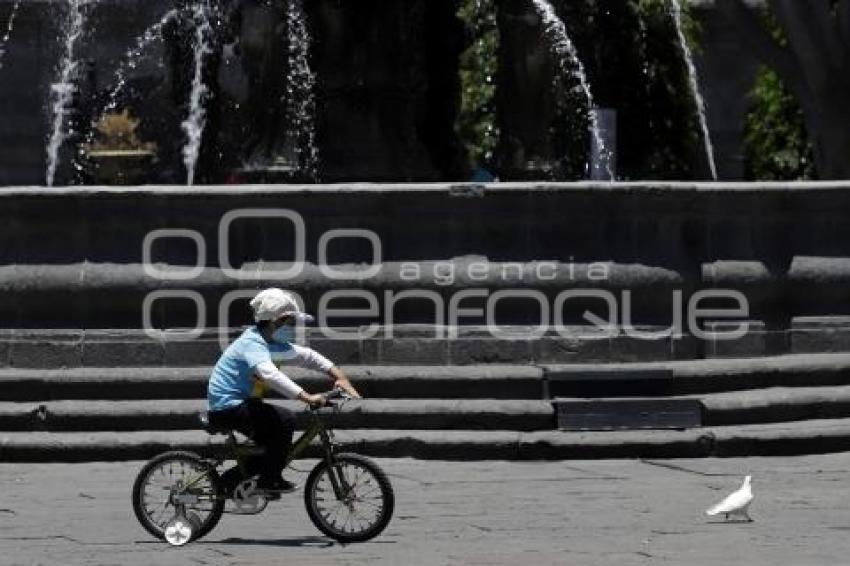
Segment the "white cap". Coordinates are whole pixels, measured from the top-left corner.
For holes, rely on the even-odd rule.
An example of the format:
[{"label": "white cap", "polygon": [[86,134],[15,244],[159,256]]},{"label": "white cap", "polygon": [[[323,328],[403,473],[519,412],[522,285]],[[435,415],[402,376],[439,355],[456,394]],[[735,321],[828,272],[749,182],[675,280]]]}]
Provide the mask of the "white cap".
[{"label": "white cap", "polygon": [[254,313],[254,318],[256,322],[271,320],[275,320],[286,315],[291,315],[295,316],[296,320],[303,323],[308,323],[313,321],[313,317],[301,311],[293,294],[278,288],[269,288],[260,292],[251,300],[250,305]]}]

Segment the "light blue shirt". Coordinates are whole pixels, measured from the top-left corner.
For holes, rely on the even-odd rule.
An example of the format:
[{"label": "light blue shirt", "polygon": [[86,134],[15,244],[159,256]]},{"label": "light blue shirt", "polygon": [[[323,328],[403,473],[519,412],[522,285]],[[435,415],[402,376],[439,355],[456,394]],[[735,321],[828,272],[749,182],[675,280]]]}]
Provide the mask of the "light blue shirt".
[{"label": "light blue shirt", "polygon": [[279,360],[294,357],[293,345],[289,343],[267,342],[255,326],[245,330],[223,353],[212,371],[208,386],[208,409],[214,411],[235,407],[251,397],[254,386],[254,368],[261,363],[272,361],[273,357]]}]

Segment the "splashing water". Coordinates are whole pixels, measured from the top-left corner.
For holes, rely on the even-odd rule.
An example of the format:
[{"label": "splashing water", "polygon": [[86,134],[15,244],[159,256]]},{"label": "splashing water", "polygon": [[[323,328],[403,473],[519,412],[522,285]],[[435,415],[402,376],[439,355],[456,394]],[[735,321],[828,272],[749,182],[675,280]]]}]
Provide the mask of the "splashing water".
[{"label": "splashing water", "polygon": [[20,0],[18,0],[13,4],[7,25],[4,35],[0,39],[0,71],[3,67],[3,58],[5,54],[7,45],[12,33],[16,16],[20,6]]},{"label": "splashing water", "polygon": [[173,9],[168,12],[156,23],[147,28],[142,34],[137,37],[134,46],[127,50],[121,63],[115,73],[115,84],[107,97],[107,102],[104,108],[104,112],[108,112],[116,109],[118,101],[117,97],[126,85],[127,77],[128,73],[135,69],[138,65],[139,60],[145,50],[154,42],[162,39],[162,28],[180,13],[178,9]]},{"label": "splashing water", "polygon": [[190,92],[189,109],[188,115],[181,125],[187,139],[183,149],[183,158],[187,173],[187,185],[194,185],[195,170],[200,149],[202,136],[206,121],[206,114],[203,104],[209,92],[208,88],[203,81],[203,68],[205,59],[212,51],[210,44],[210,38],[213,32],[210,20],[210,6],[207,0],[197,3],[193,9],[193,18],[195,26],[195,39],[193,47],[194,57],[194,70],[192,87]]},{"label": "splashing water", "polygon": [[315,75],[309,64],[310,35],[306,23],[306,15],[304,11],[303,0],[290,0],[287,5],[288,51],[288,75],[286,79],[288,99],[287,104],[288,127],[287,136],[291,139],[297,140],[296,149],[300,169],[310,177],[315,179],[318,162],[318,152],[315,141],[315,101],[314,97]]},{"label": "splashing water", "polygon": [[83,0],[68,0],[69,13],[64,29],[64,52],[59,65],[59,80],[51,85],[51,93],[52,103],[51,107],[53,119],[47,149],[47,159],[46,182],[47,186],[52,187],[58,162],[58,154],[65,138],[64,124],[68,111],[68,107],[76,88],[73,81],[78,62],[75,58],[75,47],[84,30],[84,19],[83,8],[87,2]]},{"label": "splashing water", "polygon": [[679,0],[671,0],[671,10],[684,60],[688,69],[689,81],[692,92],[697,108],[699,121],[702,131],[706,154],[713,181],[718,179],[713,148],[708,127],[705,103],[700,90],[698,78],[691,51],[684,34],[682,20],[681,5]]},{"label": "splashing water", "polygon": [[583,63],[578,56],[577,50],[568,36],[564,22],[558,17],[553,6],[546,0],[532,0],[533,6],[542,20],[544,28],[544,32],[549,39],[553,49],[558,58],[559,68],[565,77],[571,77],[579,82],[580,91],[585,95],[589,110],[589,119],[592,135],[599,152],[602,156],[609,178],[613,179],[614,175],[610,168],[611,159],[605,143],[601,134],[597,114],[593,111],[594,102]]}]

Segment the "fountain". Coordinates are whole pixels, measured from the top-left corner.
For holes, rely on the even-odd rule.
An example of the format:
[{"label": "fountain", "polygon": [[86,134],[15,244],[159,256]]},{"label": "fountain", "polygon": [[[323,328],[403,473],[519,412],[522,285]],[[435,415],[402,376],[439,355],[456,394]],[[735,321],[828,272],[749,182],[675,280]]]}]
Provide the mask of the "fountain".
[{"label": "fountain", "polygon": [[64,141],[66,133],[64,128],[70,102],[75,89],[74,79],[78,64],[76,57],[76,45],[84,30],[84,18],[83,9],[86,4],[85,0],[69,0],[68,7],[68,16],[63,29],[65,35],[63,44],[64,50],[58,67],[59,71],[59,80],[51,85],[52,104],[51,109],[53,118],[47,148],[47,159],[46,182],[47,186],[53,186],[57,166],[59,158],[59,151]]},{"label": "fountain", "polygon": [[131,116],[129,110],[126,109],[120,113],[106,113],[96,126],[98,140],[82,145],[83,152],[93,164],[93,179],[100,184],[112,184],[116,185],[137,184],[144,178],[150,166],[156,158],[156,143],[140,141],[137,132],[139,121]]},{"label": "fountain", "polygon": [[[503,179],[615,178],[616,160],[625,166],[624,179],[640,166],[661,172],[667,155],[660,151],[648,157],[627,146],[623,161],[614,156],[617,122],[631,129],[643,124],[639,105],[621,106],[623,88],[611,88],[612,69],[605,61],[618,41],[600,49],[591,38],[618,28],[597,23],[607,17],[604,5],[576,7],[563,0],[529,0],[519,3],[490,0],[463,0],[461,17],[455,4],[447,7],[417,0],[398,0],[357,6],[330,0],[274,0],[220,5],[209,0],[187,0],[177,8],[165,0],[150,3],[151,25],[129,43],[115,63],[103,63],[90,56],[93,46],[80,44],[87,25],[91,0],[65,0],[68,10],[61,36],[62,55],[51,88],[46,183],[53,186],[64,149],[75,143],[77,182],[91,182],[95,173],[88,155],[104,118],[128,111],[140,122],[140,137],[156,144],[158,165],[149,179],[170,182],[279,182],[359,179],[420,181],[469,178],[472,167],[484,165]],[[658,44],[658,16],[670,24],[664,34],[679,43],[684,63],[676,79],[692,88],[713,178],[716,168],[692,56],[683,37],[680,3],[673,0],[670,13],[662,2],[653,13],[655,34],[640,45]],[[483,98],[461,111],[490,115],[489,122],[461,122],[459,55],[466,48],[464,80],[484,81]],[[83,60],[94,71],[113,64],[105,90],[91,80],[93,96],[80,81]],[[167,74],[141,60],[156,41],[163,41]],[[12,8],[0,53],[4,52],[21,2],[6,1]],[[466,26],[466,46],[453,44],[454,25]],[[148,88],[158,89],[156,98],[145,97]],[[483,67],[470,73],[472,60]],[[642,63],[637,50],[630,61]],[[469,142],[481,146],[471,153]],[[438,37],[427,29],[442,29]]]},{"label": "fountain", "polygon": [[314,97],[315,75],[310,67],[308,57],[310,39],[302,0],[291,0],[287,6],[288,52],[288,72],[286,80],[287,88],[287,138],[296,140],[297,167],[313,180],[317,177],[318,154],[315,139],[315,102]]},{"label": "fountain", "polygon": [[[545,33],[558,57],[559,68],[560,72],[577,80],[580,88],[587,100],[589,115],[590,128],[596,153],[606,170],[609,180],[614,180],[614,174],[610,167],[612,160],[600,131],[598,115],[594,110],[594,103],[584,66],[573,43],[570,39],[563,21],[557,15],[554,8],[548,0],[532,0],[535,9],[543,21]],[[588,168],[592,168],[594,164],[590,164]]]},{"label": "fountain", "polygon": [[6,48],[12,33],[16,16],[20,6],[20,0],[17,0],[12,6],[5,32],[1,38],[0,36],[0,71],[3,67],[3,58],[5,54]]},{"label": "fountain", "polygon": [[671,0],[671,10],[675,25],[680,47],[687,67],[690,87],[697,109],[698,117],[701,128],[706,155],[712,179],[717,180],[717,171],[707,118],[705,104],[699,85],[698,77],[692,54],[683,30],[682,15],[680,0]]},{"label": "fountain", "polygon": [[118,102],[117,98],[126,85],[128,70],[135,69],[140,58],[148,47],[156,41],[162,41],[162,29],[181,13],[176,9],[171,9],[160,20],[146,29],[141,35],[136,38],[134,46],[127,50],[123,59],[115,73],[115,84],[107,96],[107,101],[101,113],[111,112],[116,109]]},{"label": "fountain", "polygon": [[194,67],[192,84],[189,103],[189,112],[181,127],[186,135],[187,140],[182,152],[187,175],[187,185],[194,185],[195,171],[200,149],[201,141],[206,119],[206,111],[204,105],[204,99],[209,91],[203,80],[204,59],[211,53],[210,44],[210,37],[212,30],[210,23],[210,7],[207,0],[195,4],[193,11],[193,21],[195,28],[195,32],[193,48],[194,58]]}]

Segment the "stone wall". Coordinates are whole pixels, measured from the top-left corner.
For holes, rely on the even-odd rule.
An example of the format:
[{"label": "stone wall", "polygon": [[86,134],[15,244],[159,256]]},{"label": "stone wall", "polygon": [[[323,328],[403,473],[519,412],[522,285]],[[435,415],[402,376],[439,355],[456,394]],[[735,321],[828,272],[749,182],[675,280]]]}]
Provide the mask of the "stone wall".
[{"label": "stone wall", "polygon": [[[247,186],[184,189],[170,187],[57,189],[13,188],[0,190],[0,327],[140,327],[143,300],[150,292],[163,289],[195,291],[208,303],[207,321],[217,320],[222,299],[241,289],[246,296],[262,285],[273,284],[293,288],[314,306],[327,291],[354,288],[376,293],[385,309],[384,292],[420,289],[440,295],[447,304],[460,289],[537,290],[552,305],[562,290],[590,288],[633,293],[631,310],[635,323],[670,324],[674,291],[681,291],[685,301],[700,289],[726,288],[740,291],[749,299],[749,316],[773,328],[787,329],[792,316],[850,315],[850,184],[576,184]],[[151,243],[149,260],[159,269],[200,267],[195,277],[173,280],[151,275],[142,263],[145,238],[155,229],[192,229],[205,247],[199,258],[197,244],[184,233]],[[195,305],[184,297],[157,314],[159,326],[195,326]],[[392,318],[397,323],[436,323],[433,307],[412,302],[399,305]],[[507,301],[498,316],[507,324],[532,324],[539,310],[533,305]],[[326,263],[351,272],[375,261],[380,268],[362,278],[350,273],[333,280],[321,271],[319,249],[327,248]],[[581,323],[584,308],[600,309],[599,300],[571,302],[565,319]],[[369,230],[381,250],[365,238],[330,232],[341,229]],[[292,276],[279,273],[296,259],[304,259],[304,268]],[[239,209],[245,217],[228,224],[226,219]],[[248,218],[277,210],[278,218]],[[303,229],[296,230],[292,218],[303,220]],[[227,272],[228,263],[241,274]]]}]

